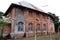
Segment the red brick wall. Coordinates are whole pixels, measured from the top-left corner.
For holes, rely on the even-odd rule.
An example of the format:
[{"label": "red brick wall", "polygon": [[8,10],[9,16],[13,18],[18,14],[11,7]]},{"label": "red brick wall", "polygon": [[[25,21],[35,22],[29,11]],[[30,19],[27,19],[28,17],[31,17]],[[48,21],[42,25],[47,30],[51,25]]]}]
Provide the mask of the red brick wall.
[{"label": "red brick wall", "polygon": [[[54,23],[53,22],[53,20],[50,17],[48,18],[48,16],[47,15],[40,14],[39,16],[37,15],[38,13],[34,12],[31,13],[32,16],[31,17],[29,11],[28,10],[26,15],[26,31],[28,31],[29,32],[29,30],[28,30],[28,25],[30,22],[33,23],[33,31],[35,31],[36,30],[36,26],[38,22],[40,24],[40,29],[42,34],[44,35],[44,33],[45,33],[45,36],[47,33],[55,33]],[[46,24],[46,32],[43,32],[44,30],[43,24]],[[36,18],[39,18],[39,21],[36,21]],[[53,28],[52,31],[51,28]],[[30,20],[30,21],[29,21]],[[49,28],[50,28],[50,29]],[[43,32],[43,33],[42,32]],[[30,35],[31,35],[31,34]]]},{"label": "red brick wall", "polygon": [[10,26],[8,25],[7,25],[3,27],[3,33],[8,34],[11,32]]},{"label": "red brick wall", "polygon": [[[32,11],[33,12],[29,12],[29,10],[27,10],[26,15],[26,25],[25,23],[26,32],[29,32],[28,28],[29,24],[28,26],[29,23],[33,23],[33,31],[37,30],[36,29],[36,26],[38,22],[40,25],[41,34],[45,33],[42,31],[44,31],[43,28],[44,30],[43,25],[44,24],[46,24],[46,28],[47,32],[44,34],[48,34],[46,33],[49,32],[49,28],[51,28],[51,25],[54,29],[54,25],[53,21],[51,22],[50,23],[50,19],[46,18],[49,16],[46,15],[44,15],[40,13]],[[11,24],[11,28],[12,28],[11,30],[13,33],[14,29],[13,31],[14,27],[14,22],[16,21],[13,20],[14,18],[15,9],[14,9],[9,13],[9,17],[11,21],[12,26]],[[23,15],[23,12],[24,11],[20,11],[18,12],[20,16],[21,15]],[[29,34],[31,33],[26,34],[29,35],[30,34],[32,36],[31,34],[35,34],[33,33]],[[38,18],[39,18],[37,22],[36,19]],[[52,32],[56,32],[54,31],[56,30],[52,31]],[[51,17],[49,17],[49,18],[50,18]],[[51,20],[52,20],[52,19],[51,18]],[[22,13],[22,14],[21,14],[21,13]]]},{"label": "red brick wall", "polygon": [[47,17],[46,19],[42,18],[44,17],[41,13],[39,16],[39,21],[36,21],[37,17],[38,18],[37,14],[39,13],[34,12],[30,13],[33,15],[31,16],[30,17],[29,10],[26,15],[26,27],[27,29],[28,25],[30,22],[33,23],[33,28],[35,31],[37,23],[41,24],[41,30],[43,30],[43,24],[45,23],[47,25],[46,21],[47,23]]}]

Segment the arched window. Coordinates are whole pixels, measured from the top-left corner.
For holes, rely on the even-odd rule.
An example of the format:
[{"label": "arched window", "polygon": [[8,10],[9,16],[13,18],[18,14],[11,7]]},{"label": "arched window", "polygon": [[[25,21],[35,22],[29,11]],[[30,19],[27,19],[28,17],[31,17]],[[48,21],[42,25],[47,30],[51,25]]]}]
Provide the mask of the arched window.
[{"label": "arched window", "polygon": [[18,25],[18,31],[24,31],[24,30],[23,27],[24,29],[23,25],[24,27],[23,22],[19,22]]},{"label": "arched window", "polygon": [[31,23],[29,23],[29,31],[32,31],[33,29],[32,30],[33,24]]},{"label": "arched window", "polygon": [[37,31],[40,31],[40,24],[37,24]]},{"label": "arched window", "polygon": [[43,24],[44,30],[45,32],[46,30],[46,24]]}]

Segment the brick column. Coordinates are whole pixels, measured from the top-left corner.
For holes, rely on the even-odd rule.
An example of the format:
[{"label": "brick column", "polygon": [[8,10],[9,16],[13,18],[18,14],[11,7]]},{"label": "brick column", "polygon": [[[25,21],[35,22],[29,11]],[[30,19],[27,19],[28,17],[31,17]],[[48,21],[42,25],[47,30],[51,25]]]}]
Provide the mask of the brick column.
[{"label": "brick column", "polygon": [[41,21],[41,35],[43,35],[43,23]]},{"label": "brick column", "polygon": [[26,18],[25,27],[26,37],[28,37],[28,19],[27,21],[28,15],[28,10],[26,13]]},{"label": "brick column", "polygon": [[43,18],[41,14],[40,16],[40,20],[41,32],[43,31]]},{"label": "brick column", "polygon": [[47,33],[48,35],[48,23],[46,24],[47,28],[46,26]]},{"label": "brick column", "polygon": [[11,12],[12,13],[11,24],[11,36],[13,39],[14,33],[14,26],[15,22],[14,18],[15,8],[13,8]]},{"label": "brick column", "polygon": [[36,13],[34,11],[33,16],[33,21],[34,19],[33,24],[33,30],[35,33],[36,29]]}]

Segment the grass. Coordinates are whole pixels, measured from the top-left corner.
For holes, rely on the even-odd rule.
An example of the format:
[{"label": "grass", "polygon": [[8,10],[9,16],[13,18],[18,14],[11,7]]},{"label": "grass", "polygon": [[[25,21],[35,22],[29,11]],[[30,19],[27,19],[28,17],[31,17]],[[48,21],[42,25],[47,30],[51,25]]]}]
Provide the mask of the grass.
[{"label": "grass", "polygon": [[37,37],[37,40],[48,40],[48,36],[43,36],[41,37]]},{"label": "grass", "polygon": [[[25,38],[15,39],[16,40],[35,40],[35,37],[27,37],[29,38]],[[48,36],[40,36],[42,37],[37,37],[37,40],[48,40]]]},{"label": "grass", "polygon": [[[48,36],[39,36],[39,37],[37,37],[37,40],[51,40],[52,39],[52,40],[58,40],[57,36],[58,37],[57,33],[56,35],[52,35],[50,36],[48,35]],[[13,40],[35,40],[35,37],[28,37],[28,38],[18,38]],[[60,38],[60,37],[59,38]],[[60,39],[59,39],[60,40]]]}]

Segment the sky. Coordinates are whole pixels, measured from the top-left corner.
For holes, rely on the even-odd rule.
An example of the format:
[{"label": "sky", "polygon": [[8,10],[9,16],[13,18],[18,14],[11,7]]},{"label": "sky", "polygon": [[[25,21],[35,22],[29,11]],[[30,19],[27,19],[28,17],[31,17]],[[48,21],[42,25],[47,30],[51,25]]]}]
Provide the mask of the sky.
[{"label": "sky", "polygon": [[23,1],[25,1],[32,4],[45,12],[50,12],[56,14],[58,16],[59,16],[60,19],[60,10],[59,12],[60,8],[60,4],[59,6],[60,2],[60,0],[0,0],[0,11],[4,12],[4,14],[9,7],[11,3],[15,3]]}]

